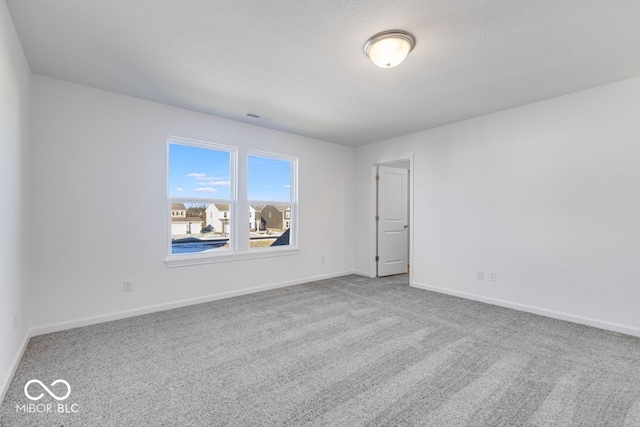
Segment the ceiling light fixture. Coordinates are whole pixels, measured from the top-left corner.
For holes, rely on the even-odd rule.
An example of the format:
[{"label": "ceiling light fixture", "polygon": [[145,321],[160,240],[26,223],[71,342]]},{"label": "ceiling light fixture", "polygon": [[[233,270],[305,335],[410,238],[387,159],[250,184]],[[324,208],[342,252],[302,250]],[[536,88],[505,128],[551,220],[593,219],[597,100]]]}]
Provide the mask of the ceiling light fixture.
[{"label": "ceiling light fixture", "polygon": [[388,30],[376,34],[369,39],[364,46],[364,51],[375,65],[382,68],[391,68],[401,64],[415,45],[415,38],[410,33],[399,30]]}]

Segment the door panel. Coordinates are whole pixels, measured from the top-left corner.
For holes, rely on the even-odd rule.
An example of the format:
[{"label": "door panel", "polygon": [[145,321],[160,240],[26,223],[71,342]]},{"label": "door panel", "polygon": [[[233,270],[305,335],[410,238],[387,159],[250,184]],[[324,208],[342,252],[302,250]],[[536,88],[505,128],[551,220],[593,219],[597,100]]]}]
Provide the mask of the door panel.
[{"label": "door panel", "polygon": [[386,251],[384,258],[386,264],[403,262],[403,252],[404,242],[403,233],[394,231],[385,233]]},{"label": "door panel", "polygon": [[378,172],[379,176],[378,187],[378,213],[379,217],[378,226],[378,273],[380,277],[408,272],[408,232],[407,228],[408,220],[407,197],[407,170],[385,166],[379,166]]}]

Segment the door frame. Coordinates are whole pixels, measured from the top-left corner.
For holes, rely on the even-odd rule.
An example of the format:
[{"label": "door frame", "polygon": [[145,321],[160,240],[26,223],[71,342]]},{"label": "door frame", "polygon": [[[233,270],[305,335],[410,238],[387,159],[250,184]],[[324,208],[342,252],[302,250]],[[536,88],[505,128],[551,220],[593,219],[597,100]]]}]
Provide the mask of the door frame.
[{"label": "door frame", "polygon": [[408,186],[409,208],[408,214],[409,222],[408,238],[409,240],[409,248],[408,261],[410,265],[409,274],[409,285],[413,284],[414,273],[416,266],[414,260],[414,234],[413,230],[415,226],[414,215],[414,177],[415,173],[414,166],[414,155],[413,154],[403,157],[387,159],[386,160],[370,164],[370,191],[368,215],[369,217],[369,277],[377,277],[377,264],[375,260],[377,249],[377,225],[375,220],[377,199],[377,186],[376,179],[377,167],[381,165],[388,166],[393,166],[398,163],[409,161],[409,178]]}]

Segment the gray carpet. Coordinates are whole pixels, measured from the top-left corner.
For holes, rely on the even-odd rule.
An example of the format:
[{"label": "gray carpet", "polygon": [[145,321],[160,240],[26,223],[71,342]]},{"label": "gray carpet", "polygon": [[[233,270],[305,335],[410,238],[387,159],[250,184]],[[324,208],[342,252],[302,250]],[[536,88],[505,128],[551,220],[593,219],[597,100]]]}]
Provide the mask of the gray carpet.
[{"label": "gray carpet", "polygon": [[[31,340],[0,410],[0,426],[117,426],[300,425],[329,426],[390,425],[475,426],[640,426],[640,340],[632,337],[407,287],[405,276],[374,280],[353,275],[35,337]],[[46,386],[62,378],[70,384],[72,394],[59,403],[37,384],[29,386],[31,396],[45,395],[33,403],[24,396],[24,386],[31,379],[40,379]],[[16,408],[27,403],[52,404],[52,413],[24,413]],[[50,387],[53,394],[64,395],[66,386],[60,384]],[[66,410],[76,409],[76,413],[57,413],[57,404],[64,403]]]}]

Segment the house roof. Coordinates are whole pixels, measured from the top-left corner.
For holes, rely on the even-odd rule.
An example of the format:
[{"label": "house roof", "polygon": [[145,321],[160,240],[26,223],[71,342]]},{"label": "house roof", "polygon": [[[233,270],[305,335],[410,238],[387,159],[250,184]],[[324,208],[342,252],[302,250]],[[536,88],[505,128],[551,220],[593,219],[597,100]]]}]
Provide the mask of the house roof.
[{"label": "house roof", "polygon": [[292,208],[288,205],[274,205],[276,209],[280,211],[280,212],[284,212],[291,209]]},{"label": "house roof", "polygon": [[291,209],[292,208],[288,205],[250,205],[257,211],[255,212],[260,212],[266,208],[269,207],[273,207],[279,211],[284,212]]},{"label": "house roof", "polygon": [[171,209],[174,210],[186,210],[186,208],[184,204],[182,203],[172,203],[171,205]]}]

